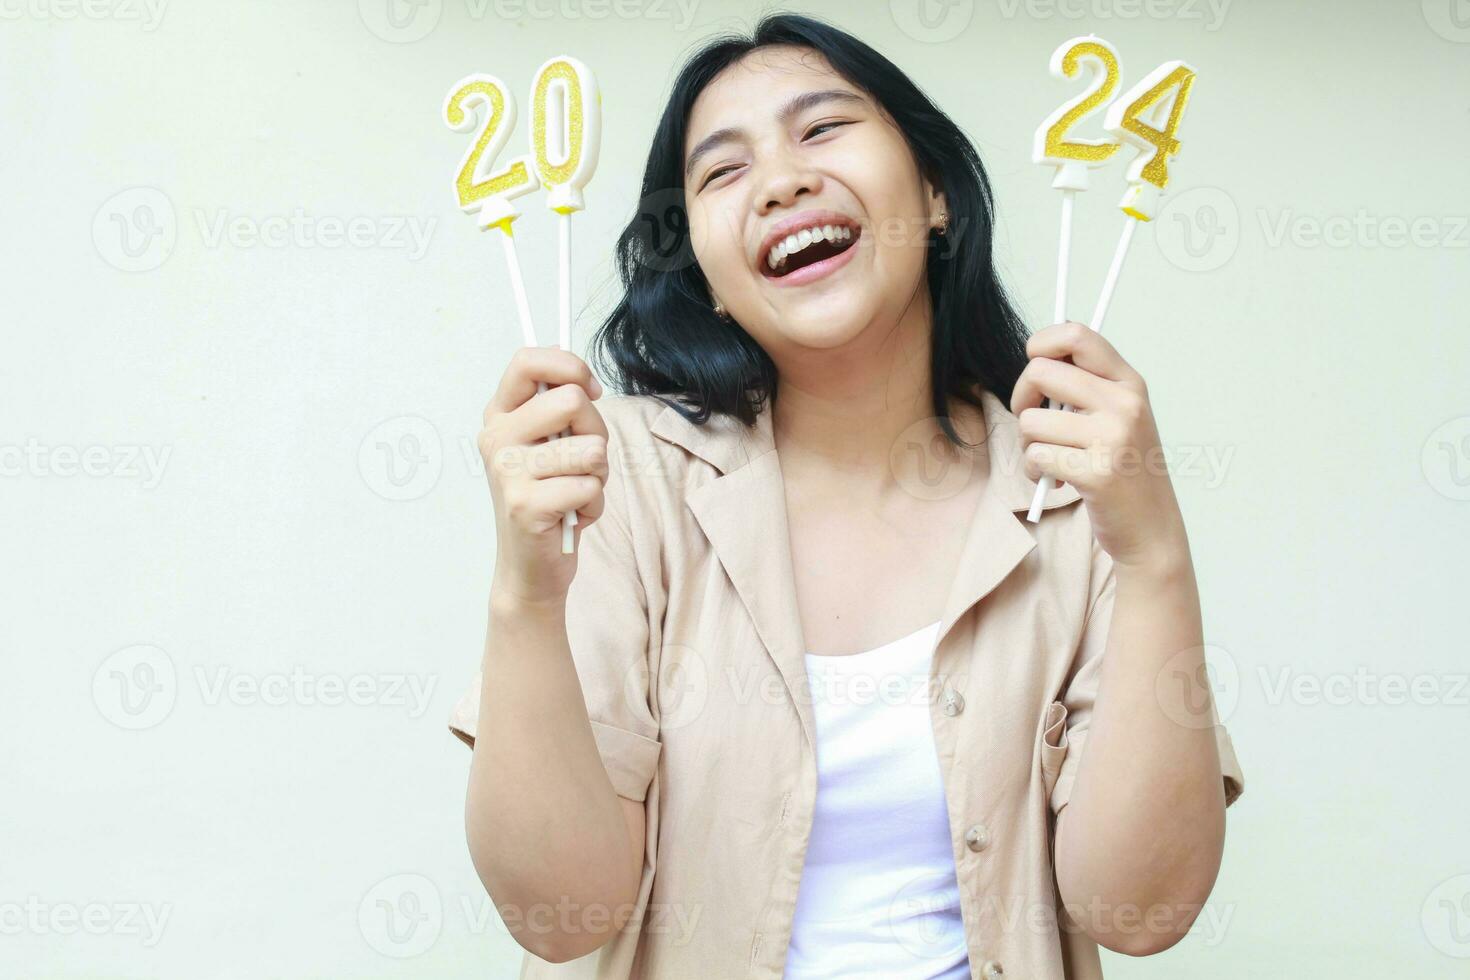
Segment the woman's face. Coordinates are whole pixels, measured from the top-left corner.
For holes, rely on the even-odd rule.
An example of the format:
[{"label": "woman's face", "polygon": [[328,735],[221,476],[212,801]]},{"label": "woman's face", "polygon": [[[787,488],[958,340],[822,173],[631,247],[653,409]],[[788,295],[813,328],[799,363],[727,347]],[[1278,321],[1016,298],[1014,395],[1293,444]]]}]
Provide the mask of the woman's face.
[{"label": "woman's face", "polygon": [[[786,46],[761,49],[724,71],[699,94],[691,113],[683,159],[687,168],[684,193],[694,252],[716,301],[774,357],[786,348],[836,348],[859,336],[870,324],[897,324],[916,297],[927,304],[924,273],[930,229],[938,226],[946,204],[919,172],[917,161],[902,135],[870,97],[835,73],[821,54],[804,48]],[[795,244],[810,243],[771,267],[771,242],[786,242],[791,227],[815,226],[816,234],[798,235]]]}]

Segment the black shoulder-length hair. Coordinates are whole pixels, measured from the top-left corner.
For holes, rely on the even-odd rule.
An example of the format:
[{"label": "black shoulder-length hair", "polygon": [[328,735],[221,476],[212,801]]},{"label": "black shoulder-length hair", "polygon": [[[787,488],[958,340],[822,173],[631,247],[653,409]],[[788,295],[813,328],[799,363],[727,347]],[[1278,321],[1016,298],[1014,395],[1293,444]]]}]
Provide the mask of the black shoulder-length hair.
[{"label": "black shoulder-length hair", "polygon": [[698,95],[719,73],[753,51],[775,45],[796,45],[820,52],[838,74],[876,100],[888,112],[913,151],[923,173],[945,193],[951,222],[945,238],[930,230],[926,278],[934,311],[931,368],[934,413],[950,442],[965,446],[950,422],[947,396],[979,407],[978,384],[1008,404],[1014,384],[1025,365],[1027,331],[1006,294],[992,261],[993,197],[982,163],[968,137],[895,64],[856,37],[818,20],[788,13],[763,16],[750,35],[725,34],[705,44],[681,68],[654,136],[643,179],[638,211],[617,240],[616,265],[625,292],[590,342],[590,356],[615,387],[625,393],[654,395],[698,425],[720,412],[752,426],[766,401],[777,398],[777,370],[767,352],[737,323],[717,316],[706,280],[693,253],[684,203],[684,147],[689,115]]}]

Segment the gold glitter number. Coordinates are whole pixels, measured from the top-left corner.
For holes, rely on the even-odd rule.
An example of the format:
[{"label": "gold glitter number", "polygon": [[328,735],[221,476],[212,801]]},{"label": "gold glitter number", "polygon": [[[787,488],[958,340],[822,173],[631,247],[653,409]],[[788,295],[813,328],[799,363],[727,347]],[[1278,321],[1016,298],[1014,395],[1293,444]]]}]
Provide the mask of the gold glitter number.
[{"label": "gold glitter number", "polygon": [[[449,97],[445,106],[445,118],[450,127],[461,128],[477,104],[487,106],[488,110],[478,130],[475,142],[465,157],[455,182],[460,206],[467,207],[492,196],[505,195],[534,183],[525,159],[518,159],[499,172],[477,181],[476,177],[486,152],[493,146],[497,151],[509,134],[496,135],[507,116],[506,97],[502,87],[490,79],[481,77],[464,84]],[[486,167],[493,166],[495,153],[491,152]]]},{"label": "gold glitter number", "polygon": [[[566,61],[555,61],[541,73],[533,99],[533,124],[532,133],[537,167],[543,186],[552,187],[570,182],[577,171],[582,153],[584,107],[582,87],[575,68]],[[565,159],[559,164],[552,164],[548,140],[549,119],[548,104],[554,80],[564,83],[557,89],[560,96],[560,119],[562,123],[559,141],[565,151]]]},{"label": "gold glitter number", "polygon": [[1091,86],[1078,97],[1058,108],[1062,113],[1046,132],[1045,153],[1050,158],[1095,162],[1107,160],[1120,148],[1116,141],[1080,142],[1066,140],[1066,132],[1078,122],[1095,112],[1110,101],[1119,83],[1120,72],[1117,58],[1109,48],[1094,41],[1083,41],[1068,49],[1061,62],[1062,72],[1069,78],[1075,78],[1084,64],[1093,76]]},{"label": "gold glitter number", "polygon": [[[1168,158],[1178,152],[1181,145],[1175,134],[1188,100],[1196,72],[1181,64],[1140,95],[1123,110],[1120,127],[1137,138],[1134,142],[1148,146],[1144,151],[1148,156],[1139,173],[1142,179],[1162,189],[1168,182]],[[1168,117],[1163,129],[1155,128],[1142,118],[1172,92],[1173,96]]]}]

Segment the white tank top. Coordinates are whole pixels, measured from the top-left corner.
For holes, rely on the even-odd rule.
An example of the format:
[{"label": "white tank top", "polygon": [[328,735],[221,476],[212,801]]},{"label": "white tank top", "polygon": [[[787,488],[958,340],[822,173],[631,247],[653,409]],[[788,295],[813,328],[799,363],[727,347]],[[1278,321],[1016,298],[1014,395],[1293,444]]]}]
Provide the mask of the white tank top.
[{"label": "white tank top", "polygon": [[805,655],[816,724],[818,789],[784,976],[790,980],[868,977],[886,980],[967,980],[970,976],[948,816],[931,724],[929,672],[940,621],[909,635],[860,653],[836,656]]}]

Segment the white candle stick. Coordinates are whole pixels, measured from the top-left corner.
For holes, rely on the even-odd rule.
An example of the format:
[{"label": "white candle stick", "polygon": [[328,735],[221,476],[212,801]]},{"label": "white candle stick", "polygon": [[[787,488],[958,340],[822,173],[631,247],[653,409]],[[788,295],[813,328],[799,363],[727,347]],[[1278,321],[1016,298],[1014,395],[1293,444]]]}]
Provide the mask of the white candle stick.
[{"label": "white candle stick", "polygon": [[[571,350],[571,286],[570,263],[570,210],[558,212],[557,222],[559,233],[559,344],[563,350]],[[574,547],[572,527],[579,521],[575,511],[569,511],[563,523],[563,553],[571,553]],[[567,437],[572,434],[570,426],[561,433]]]},{"label": "white candle stick", "polygon": [[1034,135],[1033,162],[1056,167],[1056,174],[1052,186],[1062,192],[1062,200],[1053,323],[1066,321],[1073,214],[1077,192],[1090,188],[1089,170],[1104,166],[1120,147],[1115,139],[1090,140],[1068,138],[1068,131],[1080,121],[1101,109],[1111,97],[1119,82],[1121,71],[1116,50],[1107,41],[1089,35],[1068,40],[1053,52],[1049,66],[1050,74],[1061,79],[1073,79],[1085,68],[1092,77],[1088,88],[1078,96],[1062,104],[1045,119]]},{"label": "white candle stick", "polygon": [[1076,191],[1072,190],[1063,190],[1058,256],[1058,265],[1055,289],[1053,323],[1064,322],[1066,318],[1069,272],[1070,250],[1072,231],[1072,220]]},{"label": "white candle stick", "polygon": [[[510,280],[512,285],[525,346],[537,346],[537,342],[528,297],[520,267],[510,222],[498,226],[503,233],[502,241]],[[538,381],[536,387],[538,393],[544,393],[548,387],[545,381]]]},{"label": "white candle stick", "polygon": [[559,338],[563,347],[570,347],[571,319],[571,213],[567,211],[558,212],[557,220],[559,235],[560,274],[559,279]]},{"label": "white candle stick", "polygon": [[[527,293],[519,264],[515,242],[509,224],[500,228],[504,233],[502,239],[504,255],[517,309],[525,346],[537,346],[535,331]],[[540,381],[538,390],[545,390],[545,383]]]},{"label": "white candle stick", "polygon": [[[1053,323],[1066,322],[1067,292],[1069,273],[1072,215],[1076,191],[1066,189],[1063,193],[1063,200],[1057,281],[1055,294]],[[1041,504],[1046,492],[1050,491],[1050,478],[1044,478],[1039,484],[1028,514],[1028,520],[1034,523],[1039,519]],[[1048,407],[1049,401],[1043,398],[1042,408]]]},{"label": "white candle stick", "polygon": [[[1101,293],[1088,326],[1096,332],[1101,330],[1135,230],[1139,222],[1130,217],[1125,224]],[[1045,475],[1038,484],[1026,519],[1033,523],[1039,521],[1045,497],[1055,486],[1054,478]],[[1058,409],[1063,412],[1071,410],[1069,406],[1063,405]]]},{"label": "white candle stick", "polygon": [[[582,191],[595,172],[600,145],[601,97],[595,77],[584,63],[563,54],[547,61],[538,69],[533,81],[533,118],[532,135],[535,163],[541,185],[548,191],[546,205],[557,214],[559,249],[558,304],[559,314],[559,344],[564,349],[571,349],[571,214],[585,207]],[[573,551],[572,526],[577,523],[576,511],[569,511],[563,525],[563,553]]]}]

